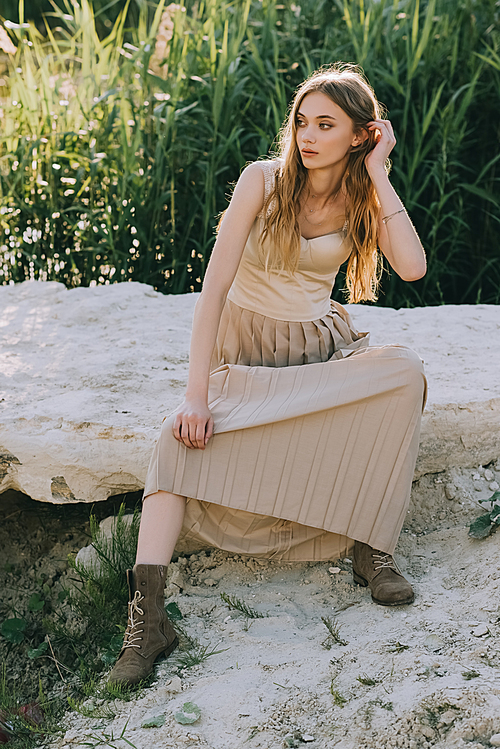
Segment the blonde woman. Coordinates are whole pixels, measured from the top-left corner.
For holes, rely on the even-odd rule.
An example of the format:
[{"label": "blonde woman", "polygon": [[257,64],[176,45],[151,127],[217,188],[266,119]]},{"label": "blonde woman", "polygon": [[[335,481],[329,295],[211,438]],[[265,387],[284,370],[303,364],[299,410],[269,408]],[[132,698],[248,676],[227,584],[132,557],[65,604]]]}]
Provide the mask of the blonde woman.
[{"label": "blonde woman", "polygon": [[355,66],[338,65],[316,72],[299,87],[280,135],[278,157],[253,163],[243,171],[222,221],[194,314],[188,384],[183,403],[163,424],[146,479],[136,564],[129,572],[129,619],[123,647],[109,682],[133,685],[151,673],[155,659],[176,649],[177,637],[165,613],[163,592],[167,567],[175,548],[179,551],[215,546],[232,552],[291,561],[329,560],[352,555],[354,581],[370,588],[375,603],[392,606],[412,603],[414,594],[392,557],[407,509],[418,446],[421,415],[427,392],[421,359],[410,349],[397,345],[368,347],[368,333],[357,333],[345,308],[329,299],[338,269],[346,260],[348,301],[376,300],[381,252],[401,279],[412,282],[426,274],[425,254],[412,224],[388,177],[387,160],[396,142],[390,122],[385,119],[371,87]]}]

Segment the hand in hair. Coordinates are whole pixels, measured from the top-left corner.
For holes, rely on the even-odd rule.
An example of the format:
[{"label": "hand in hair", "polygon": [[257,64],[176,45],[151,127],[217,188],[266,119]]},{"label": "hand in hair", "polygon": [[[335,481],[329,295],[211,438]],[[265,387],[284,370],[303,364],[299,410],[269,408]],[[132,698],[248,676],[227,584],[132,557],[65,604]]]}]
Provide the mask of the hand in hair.
[{"label": "hand in hair", "polygon": [[385,164],[389,155],[395,146],[396,140],[390,120],[378,119],[367,123],[367,130],[372,131],[379,131],[376,134],[376,145],[370,152],[365,159],[365,164],[369,173],[385,169]]}]

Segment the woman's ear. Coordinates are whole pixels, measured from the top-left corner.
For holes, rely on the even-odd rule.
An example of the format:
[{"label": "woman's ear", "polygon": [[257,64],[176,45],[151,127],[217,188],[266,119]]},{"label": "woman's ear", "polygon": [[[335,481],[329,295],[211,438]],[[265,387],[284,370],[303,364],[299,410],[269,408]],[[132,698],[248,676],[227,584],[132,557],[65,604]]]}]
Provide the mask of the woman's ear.
[{"label": "woman's ear", "polygon": [[352,149],[362,144],[369,138],[369,133],[365,130],[363,129],[354,135],[351,145]]}]

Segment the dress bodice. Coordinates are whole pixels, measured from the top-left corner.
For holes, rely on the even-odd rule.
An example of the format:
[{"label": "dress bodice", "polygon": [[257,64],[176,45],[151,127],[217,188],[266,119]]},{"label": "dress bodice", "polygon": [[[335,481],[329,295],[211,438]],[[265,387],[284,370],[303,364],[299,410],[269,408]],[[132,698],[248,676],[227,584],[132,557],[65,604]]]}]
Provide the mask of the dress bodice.
[{"label": "dress bodice", "polygon": [[[316,320],[326,315],[330,310],[330,296],[340,265],[348,259],[351,251],[350,245],[346,240],[345,229],[310,239],[301,238],[301,253],[297,271],[293,274],[287,271],[265,270],[259,256],[259,240],[264,224],[264,218],[261,213],[255,220],[248,237],[236,275],[227,297],[238,306],[280,320],[299,322]],[[261,162],[264,172],[267,196],[270,189],[270,176],[274,175],[278,162]],[[268,236],[264,242],[273,241]]]}]

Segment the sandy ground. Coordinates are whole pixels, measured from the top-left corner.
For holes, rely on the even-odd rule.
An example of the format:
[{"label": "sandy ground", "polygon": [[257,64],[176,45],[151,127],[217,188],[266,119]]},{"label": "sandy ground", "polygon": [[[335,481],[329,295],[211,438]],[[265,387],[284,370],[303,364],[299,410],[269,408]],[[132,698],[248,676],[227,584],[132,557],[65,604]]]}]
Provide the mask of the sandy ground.
[{"label": "sandy ground", "polygon": [[[217,550],[177,558],[170,566],[167,588],[168,602],[176,602],[184,618],[178,624],[208,650],[224,650],[191,669],[179,666],[178,653],[158,664],[154,685],[133,702],[115,701],[116,719],[105,721],[67,714],[65,736],[51,747],[60,749],[108,742],[107,746],[172,749],[182,745],[215,749],[272,749],[307,745],[314,749],[375,749],[445,747],[449,749],[476,749],[490,745],[489,738],[500,731],[500,612],[499,608],[500,556],[497,535],[478,542],[467,537],[467,522],[478,514],[478,504],[464,499],[467,492],[482,496],[473,486],[484,482],[484,470],[426,476],[429,485],[454,480],[464,501],[422,531],[419,518],[406,522],[395,556],[401,568],[415,588],[416,598],[413,605],[390,608],[373,604],[369,591],[352,583],[350,559],[321,563],[285,564],[236,556]],[[181,725],[174,717],[185,702],[195,702],[202,714],[192,725]],[[223,603],[221,592],[238,598],[264,617],[250,619]],[[339,634],[346,644],[333,643],[321,617],[330,617],[340,625]],[[152,717],[165,722],[161,727],[143,728]],[[93,699],[84,704],[87,708],[100,707]]]},{"label": "sandy ground", "polygon": [[[156,683],[135,701],[115,703],[115,720],[66,715],[66,734],[51,749],[91,746],[144,749],[189,746],[216,749],[270,749],[307,745],[315,749],[428,749],[476,749],[490,745],[491,734],[500,733],[499,576],[498,534],[480,542],[467,538],[467,523],[481,512],[476,500],[490,496],[500,482],[500,464],[497,459],[500,349],[497,344],[500,308],[480,305],[476,307],[441,307],[399,311],[361,306],[351,309],[357,329],[372,331],[371,344],[400,343],[413,347],[424,358],[430,389],[423,434],[436,440],[422,458],[427,467],[414,483],[410,509],[395,557],[417,591],[414,605],[392,609],[372,604],[369,592],[352,584],[349,560],[294,565],[236,557],[221,551],[203,552],[177,559],[171,566],[167,593],[183,614],[180,625],[203,646],[221,651],[191,669],[180,666],[177,654],[158,665]],[[140,283],[69,291],[53,283],[0,288],[0,398],[4,410],[0,428],[5,467],[2,488],[22,489],[35,498],[60,503],[103,498],[115,492],[139,490],[163,416],[180,402],[186,382],[190,321],[196,296],[163,297]],[[235,596],[265,616],[251,620],[226,606],[219,593]],[[191,725],[180,725],[174,714],[188,700],[198,705],[202,716]],[[447,462],[451,453],[443,436],[445,427],[461,444],[461,464]],[[347,644],[332,643],[321,617],[334,617]],[[489,458],[480,467],[475,457],[487,448]],[[159,718],[160,727],[143,728],[150,718]]]}]

